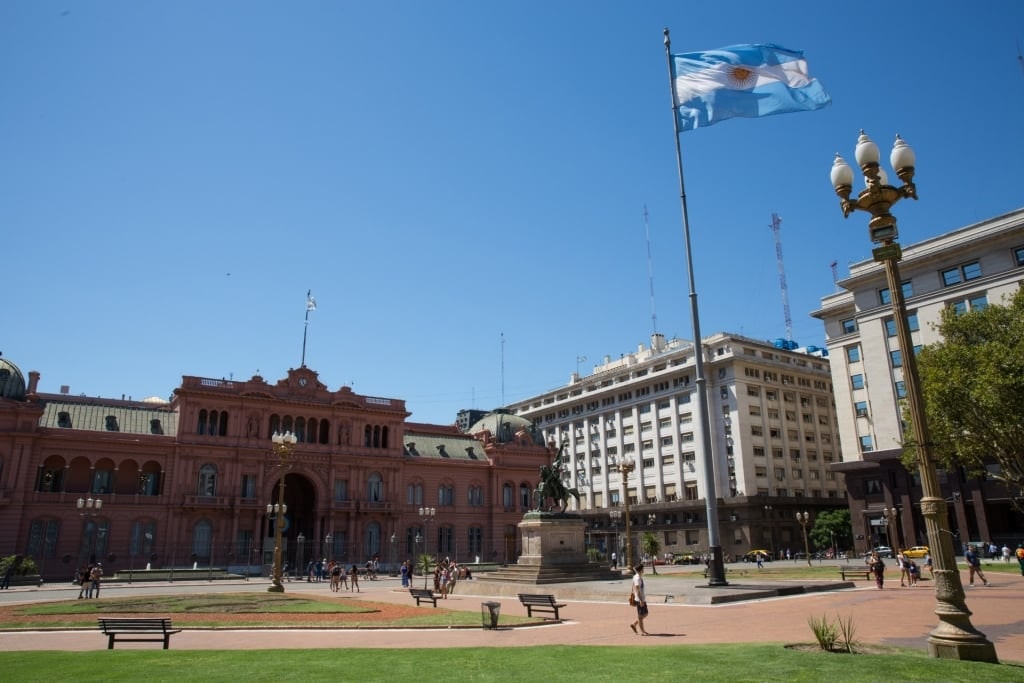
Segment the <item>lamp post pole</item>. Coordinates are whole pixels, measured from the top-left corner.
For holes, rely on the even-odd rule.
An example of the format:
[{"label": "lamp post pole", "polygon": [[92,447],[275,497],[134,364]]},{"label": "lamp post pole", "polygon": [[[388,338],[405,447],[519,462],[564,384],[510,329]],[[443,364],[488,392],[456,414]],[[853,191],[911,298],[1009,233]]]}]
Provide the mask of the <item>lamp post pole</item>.
[{"label": "lamp post pole", "polygon": [[886,520],[886,524],[887,534],[889,538],[889,546],[893,549],[894,553],[900,548],[899,544],[897,531],[898,527],[898,521],[900,512],[895,506],[891,508],[887,507],[883,508],[883,515]]},{"label": "lamp post pole", "polygon": [[772,514],[773,506],[769,504],[763,506],[765,513],[765,517],[769,534],[769,549],[772,554],[771,560],[777,559],[776,552],[774,546],[774,536],[771,518]]},{"label": "lamp post pole", "polygon": [[[305,573],[308,582],[311,581],[310,572],[306,570],[303,562],[304,558],[304,549],[305,537],[300,531],[296,538],[296,555],[294,573],[297,580]],[[316,560],[313,554],[315,551],[315,542],[311,538],[311,560]]]},{"label": "lamp post pole", "polygon": [[615,565],[612,569],[617,569],[621,556],[622,549],[618,531],[618,526],[622,516],[622,511],[617,509],[609,510],[609,516],[613,525],[613,550],[616,552]]},{"label": "lamp post pole", "polygon": [[625,510],[624,514],[625,520],[625,541],[626,563],[628,567],[632,570],[633,566],[632,555],[631,532],[631,524],[629,508],[628,481],[629,473],[635,469],[635,462],[627,458],[623,458],[613,463],[612,468],[619,472],[620,476],[620,483],[622,487]]},{"label": "lamp post pole", "polygon": [[913,444],[922,486],[921,506],[934,565],[937,625],[928,638],[929,654],[935,658],[998,662],[994,644],[972,625],[953,550],[945,501],[939,484],[936,466],[931,454],[931,441],[924,411],[924,404],[898,264],[902,257],[895,217],[890,212],[891,206],[904,198],[918,199],[913,181],[916,160],[913,150],[897,135],[890,158],[890,163],[903,185],[899,187],[889,185],[885,172],[880,168],[878,147],[862,130],[855,151],[856,161],[862,172],[867,187],[851,200],[854,171],[837,153],[830,176],[845,217],[858,210],[870,213],[869,230],[871,241],[879,245],[873,251],[874,261],[884,264],[899,344],[903,359],[903,373],[907,394],[907,406],[913,431]]},{"label": "lamp post pole", "polygon": [[[655,533],[653,529],[657,519],[657,515],[654,513],[650,513],[647,517],[647,524],[649,529],[649,533],[653,535]],[[652,570],[652,574],[657,575],[656,564],[657,557],[652,555],[651,560]]]},{"label": "lamp post pole", "polygon": [[389,563],[390,567],[389,576],[394,576],[398,573],[395,567],[396,562],[395,545],[397,537],[396,533],[392,533],[390,537],[390,559]]},{"label": "lamp post pole", "polygon": [[[79,552],[79,565],[84,564],[82,560],[82,552],[84,548],[86,557],[85,563],[95,562],[95,554],[96,540],[98,536],[98,528],[96,524],[88,521],[87,517],[94,517],[98,515],[103,507],[103,499],[89,497],[85,498],[79,497],[76,502],[76,506],[83,521],[83,529]],[[89,525],[92,525],[92,534],[89,533]]]},{"label": "lamp post pole", "polygon": [[801,524],[803,531],[803,536],[805,551],[805,558],[809,567],[812,566],[809,550],[809,544],[808,540],[807,527],[810,517],[808,512],[804,511],[805,512],[796,512],[796,520]]},{"label": "lamp post pole", "polygon": [[329,533],[324,537],[325,549],[325,555],[327,556],[328,562],[333,562],[333,548],[332,543],[333,537],[331,533]]},{"label": "lamp post pole", "polygon": [[275,521],[275,545],[273,557],[273,565],[272,584],[268,588],[268,592],[284,592],[284,587],[281,581],[282,577],[282,565],[283,525],[284,516],[287,510],[285,503],[285,480],[286,472],[293,465],[291,461],[297,437],[289,431],[283,434],[275,432],[272,437],[272,450],[278,461],[277,465],[280,477],[277,503],[267,505],[267,515],[273,514]]},{"label": "lamp post pole", "polygon": [[[436,516],[436,509],[431,507],[420,507],[419,513],[424,525],[423,555],[428,555],[429,522]],[[423,571],[424,573],[424,588],[427,588],[427,577],[428,565],[424,563]]]}]

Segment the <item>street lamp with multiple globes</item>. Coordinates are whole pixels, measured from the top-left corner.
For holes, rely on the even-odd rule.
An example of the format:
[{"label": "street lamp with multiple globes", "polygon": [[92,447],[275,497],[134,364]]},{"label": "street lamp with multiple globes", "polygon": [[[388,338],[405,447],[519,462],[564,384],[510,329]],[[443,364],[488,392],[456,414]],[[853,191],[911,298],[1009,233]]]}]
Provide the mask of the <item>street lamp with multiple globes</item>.
[{"label": "street lamp with multiple globes", "polygon": [[929,547],[933,557],[939,623],[928,637],[929,654],[933,657],[976,661],[997,662],[994,644],[972,625],[952,547],[952,535],[948,528],[946,504],[939,484],[936,465],[932,457],[930,436],[924,413],[924,405],[898,265],[902,257],[895,217],[889,212],[892,205],[905,198],[918,199],[914,179],[916,159],[913,150],[897,135],[889,161],[903,185],[899,187],[889,185],[885,172],[879,166],[879,148],[862,130],[855,149],[855,157],[867,187],[851,199],[854,171],[837,153],[832,167],[830,177],[845,217],[858,210],[870,213],[869,236],[878,246],[873,251],[873,259],[884,264],[899,346],[903,357],[903,372],[910,420],[914,433],[913,445],[922,487],[921,508],[925,523]]},{"label": "street lamp with multiple globes", "polygon": [[424,524],[424,539],[423,550],[424,554],[428,554],[428,545],[427,540],[429,537],[429,524],[435,517],[436,513],[436,509],[432,507],[421,507],[418,512]]},{"label": "street lamp with multiple globes", "polygon": [[[83,529],[79,552],[79,564],[82,564],[82,548],[84,547],[87,555],[86,562],[95,562],[96,545],[99,528],[94,522],[83,520]],[[79,497],[75,503],[81,517],[94,517],[99,514],[103,506],[103,499],[89,497],[85,498]]]},{"label": "street lamp with multiple globes", "polygon": [[885,506],[882,511],[884,517],[886,521],[886,528],[889,539],[889,544],[895,554],[899,546],[897,535],[897,530],[900,511],[895,506],[891,508]]},{"label": "street lamp with multiple globes", "polygon": [[[647,515],[647,521],[648,527],[652,530],[648,532],[654,535],[653,527],[657,520],[657,516],[654,512]],[[656,575],[657,574],[656,565],[657,556],[651,556],[652,573]]]},{"label": "street lamp with multiple globes", "polygon": [[628,480],[629,475],[635,468],[635,463],[632,459],[623,457],[614,459],[609,469],[616,471],[620,474],[620,483],[622,487],[623,498],[625,509],[624,515],[625,521],[625,543],[626,561],[627,567],[631,570],[633,569],[631,535],[631,523],[629,509]]},{"label": "street lamp with multiple globes", "polygon": [[285,502],[285,478],[287,470],[292,466],[292,458],[297,437],[290,431],[283,434],[276,432],[272,435],[272,450],[278,461],[277,465],[279,473],[278,503],[267,504],[267,514],[275,517],[275,545],[273,559],[273,566],[272,583],[268,588],[268,592],[284,592],[284,587],[282,583],[282,569],[283,519],[287,509]]},{"label": "street lamp with multiple globes", "polygon": [[796,512],[796,518],[803,528],[803,536],[805,551],[805,556],[808,566],[812,566],[809,548],[807,529],[810,517],[808,512]]}]

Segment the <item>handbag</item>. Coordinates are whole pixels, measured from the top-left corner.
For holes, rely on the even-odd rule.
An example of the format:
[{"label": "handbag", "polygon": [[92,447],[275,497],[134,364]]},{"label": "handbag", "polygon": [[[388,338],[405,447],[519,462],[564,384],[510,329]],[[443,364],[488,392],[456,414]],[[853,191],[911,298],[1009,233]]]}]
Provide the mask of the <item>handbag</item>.
[{"label": "handbag", "polygon": [[635,595],[633,591],[631,591],[629,595],[629,599],[628,601],[630,606],[635,606],[636,604],[636,599]]}]

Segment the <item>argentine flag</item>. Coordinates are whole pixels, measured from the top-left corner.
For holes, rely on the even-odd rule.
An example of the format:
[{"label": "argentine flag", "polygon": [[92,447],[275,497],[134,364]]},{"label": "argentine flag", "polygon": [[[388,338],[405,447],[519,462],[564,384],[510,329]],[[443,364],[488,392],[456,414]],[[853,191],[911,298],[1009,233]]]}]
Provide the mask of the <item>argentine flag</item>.
[{"label": "argentine flag", "polygon": [[675,102],[681,131],[705,127],[726,119],[737,117],[751,118],[791,112],[817,110],[831,103],[831,97],[817,80],[808,75],[806,62],[800,52],[768,44],[764,45],[737,45],[709,51],[673,55],[671,61]]}]

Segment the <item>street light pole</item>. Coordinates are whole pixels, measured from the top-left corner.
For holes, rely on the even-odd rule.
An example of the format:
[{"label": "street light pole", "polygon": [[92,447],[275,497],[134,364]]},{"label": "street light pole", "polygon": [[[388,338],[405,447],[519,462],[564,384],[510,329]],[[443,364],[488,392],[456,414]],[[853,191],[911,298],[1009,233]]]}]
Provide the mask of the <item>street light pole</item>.
[{"label": "street light pole", "polygon": [[862,130],[855,151],[855,157],[867,187],[851,200],[854,171],[837,153],[830,175],[845,218],[858,209],[870,214],[869,231],[871,240],[879,246],[873,250],[873,259],[884,264],[903,365],[903,373],[907,394],[907,406],[913,430],[913,444],[922,486],[921,510],[924,517],[929,547],[933,556],[937,603],[935,611],[940,622],[928,637],[929,654],[935,658],[998,662],[994,644],[972,625],[954,555],[945,502],[938,479],[937,469],[931,454],[931,443],[898,264],[902,257],[895,217],[890,212],[891,206],[904,198],[918,199],[913,181],[916,160],[913,150],[897,135],[889,161],[903,185],[899,187],[889,185],[885,172],[880,168],[878,147]]},{"label": "street light pole", "polygon": [[635,462],[631,459],[625,457],[614,462],[611,468],[619,472],[620,476],[620,482],[623,492],[623,498],[625,509],[625,527],[626,545],[625,549],[627,566],[632,570],[633,566],[631,543],[631,523],[629,509],[628,480],[629,473],[635,469]]},{"label": "street light pole", "polygon": [[622,516],[622,511],[617,509],[613,509],[608,512],[613,525],[613,534],[614,538],[613,543],[613,550],[616,554],[614,570],[618,568],[622,550],[621,543],[618,533],[618,526]]},{"label": "street light pole", "polygon": [[[647,533],[654,534],[653,527],[657,519],[657,515],[654,513],[650,513],[647,518],[648,527],[651,530]],[[656,564],[657,557],[655,556],[651,558],[652,570],[653,575],[657,575]]]},{"label": "street light pole", "polygon": [[889,544],[894,553],[900,548],[897,536],[898,520],[900,512],[896,507],[890,508],[886,507],[882,509],[883,515],[886,520],[886,527],[889,538]]},{"label": "street light pole", "polygon": [[803,528],[803,536],[805,551],[805,558],[809,567],[812,566],[809,550],[809,545],[807,531],[807,525],[809,521],[809,513],[805,511],[803,513],[799,512],[796,513],[796,518]]},{"label": "street light pole", "polygon": [[282,574],[283,519],[287,509],[285,502],[285,478],[287,470],[292,466],[291,460],[294,450],[294,445],[297,441],[297,437],[289,431],[283,434],[276,432],[272,435],[272,450],[278,461],[277,465],[280,477],[277,503],[267,505],[267,515],[273,514],[275,521],[275,545],[273,559],[273,567],[272,584],[268,588],[268,592],[284,592],[284,587],[281,581]]},{"label": "street light pole", "polygon": [[771,559],[777,559],[776,552],[774,546],[774,536],[771,518],[773,506],[769,504],[763,505],[765,512],[765,517],[767,522],[769,533],[769,548],[772,555]]}]

